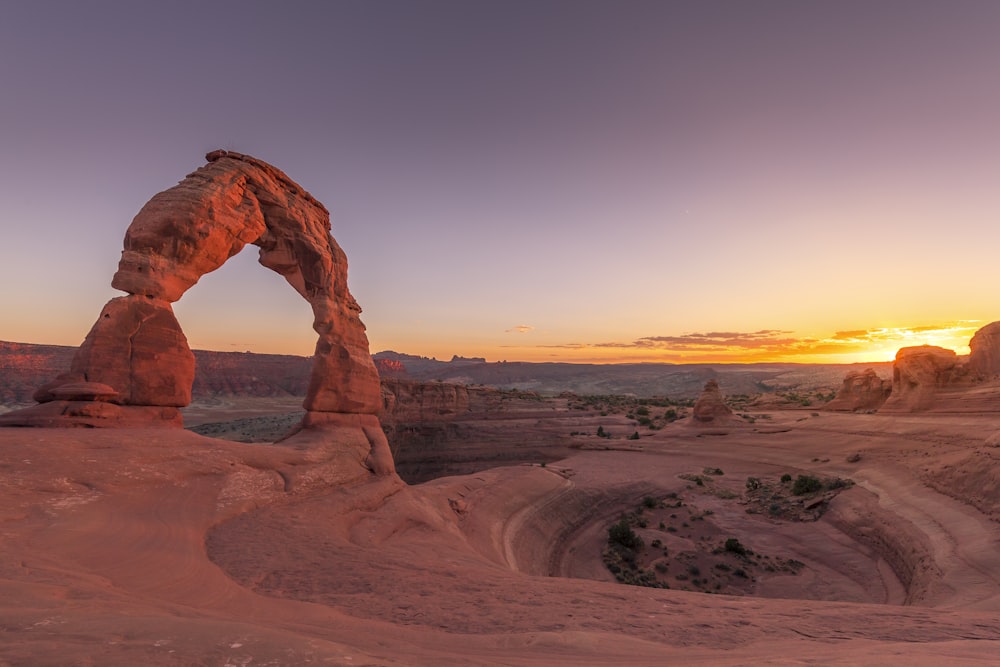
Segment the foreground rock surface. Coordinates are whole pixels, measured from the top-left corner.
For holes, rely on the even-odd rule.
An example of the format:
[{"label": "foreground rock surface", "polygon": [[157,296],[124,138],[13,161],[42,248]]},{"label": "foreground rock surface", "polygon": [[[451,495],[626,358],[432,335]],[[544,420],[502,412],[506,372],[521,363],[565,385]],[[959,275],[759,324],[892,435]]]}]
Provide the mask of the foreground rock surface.
[{"label": "foreground rock surface", "polygon": [[[628,446],[639,449],[580,451],[555,464],[501,468],[408,488],[389,476],[350,487],[327,485],[339,466],[336,452],[223,442],[176,430],[0,429],[0,458],[6,483],[0,486],[0,622],[9,629],[0,645],[0,662],[15,665],[343,664],[414,665],[688,664],[701,665],[775,664],[799,655],[824,664],[991,664],[1000,645],[1000,572],[996,497],[966,496],[953,471],[979,471],[974,488],[983,489],[992,466],[982,434],[1000,431],[996,416],[971,418],[826,414],[805,420],[798,411],[773,414],[768,435],[747,429],[707,440],[678,423]],[[801,574],[751,582],[759,598],[683,591],[683,580],[669,590],[620,585],[599,568],[608,523],[649,496],[667,500],[678,492],[708,520],[749,548],[805,563]],[[744,511],[738,496],[748,475],[774,479],[783,472],[852,477],[857,486],[836,496],[823,520],[782,525]],[[726,471],[697,487],[685,478],[714,465]],[[794,599],[787,587],[797,584],[814,599]],[[862,464],[846,463],[849,453],[864,451]],[[538,437],[538,432],[522,426],[522,437]],[[877,604],[908,598],[913,605]],[[688,507],[672,510],[689,522]],[[671,553],[683,552],[681,534]]]}]

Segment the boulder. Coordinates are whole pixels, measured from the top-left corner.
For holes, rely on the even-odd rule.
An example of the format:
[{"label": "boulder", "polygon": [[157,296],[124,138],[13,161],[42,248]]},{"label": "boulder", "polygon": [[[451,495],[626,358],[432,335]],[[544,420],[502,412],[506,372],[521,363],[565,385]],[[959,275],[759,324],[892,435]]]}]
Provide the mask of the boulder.
[{"label": "boulder", "polygon": [[860,371],[852,371],[847,374],[836,397],[824,406],[823,410],[840,411],[875,411],[883,405],[892,391],[892,381],[883,379],[871,368]]},{"label": "boulder", "polygon": [[710,424],[729,419],[733,415],[732,411],[725,403],[717,381],[709,380],[705,385],[703,391],[694,404],[692,419],[692,423]]}]

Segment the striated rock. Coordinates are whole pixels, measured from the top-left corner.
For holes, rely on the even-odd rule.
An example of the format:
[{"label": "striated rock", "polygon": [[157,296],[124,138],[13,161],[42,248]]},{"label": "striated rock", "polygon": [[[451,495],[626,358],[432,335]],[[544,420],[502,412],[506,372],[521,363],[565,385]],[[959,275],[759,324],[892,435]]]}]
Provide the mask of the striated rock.
[{"label": "striated rock", "polygon": [[85,382],[106,384],[118,395],[113,402],[128,405],[182,407],[190,403],[195,366],[194,357],[168,302],[132,295],[112,299],[105,307],[73,359],[69,373],[42,387],[35,395],[36,400],[43,403],[60,398],[60,390],[67,384]]},{"label": "striated rock", "polygon": [[911,412],[927,410],[933,406],[936,392],[961,379],[962,367],[955,352],[938,346],[923,345],[901,348],[897,353],[893,369],[892,391],[889,397],[883,405],[879,412]]},{"label": "striated rock", "polygon": [[436,421],[452,418],[470,411],[470,394],[468,386],[437,382],[426,383],[385,377],[382,381],[382,398],[383,402],[382,417],[383,421],[422,422]]},{"label": "striated rock", "polygon": [[861,371],[852,371],[847,374],[836,397],[822,408],[833,411],[874,411],[881,407],[892,393],[893,381],[881,379],[872,367]]},{"label": "striated rock", "polygon": [[717,381],[709,380],[705,385],[703,391],[695,403],[693,410],[692,421],[697,423],[707,424],[725,420],[733,415],[732,411],[725,403]]},{"label": "striated rock", "polygon": [[1000,320],[987,325],[976,332],[969,343],[971,352],[969,357],[968,366],[970,374],[977,379],[989,379],[1000,375]]},{"label": "striated rock", "polygon": [[[143,414],[162,415],[165,422],[181,424],[179,419],[159,408],[177,408],[190,403],[195,361],[170,307],[207,272],[214,271],[248,244],[258,245],[260,264],[282,275],[295,291],[311,305],[318,339],[304,406],[308,412],[299,437],[300,444],[354,439],[368,452],[360,462],[379,474],[392,474],[392,460],[376,417],[382,404],[378,374],[370,356],[360,308],[347,287],[347,257],[330,234],[330,217],[325,207],[275,167],[247,155],[216,150],[206,156],[208,162],[177,185],[154,196],[134,218],[125,235],[123,254],[111,285],[129,294],[109,301],[74,357],[69,371],[35,393],[42,406],[0,416],[0,425],[60,425],[131,425]],[[107,389],[82,388],[79,383],[107,385]],[[357,467],[347,463],[347,477],[359,474]],[[344,429],[356,429],[355,438],[345,438]],[[364,424],[345,417],[368,416]]]}]

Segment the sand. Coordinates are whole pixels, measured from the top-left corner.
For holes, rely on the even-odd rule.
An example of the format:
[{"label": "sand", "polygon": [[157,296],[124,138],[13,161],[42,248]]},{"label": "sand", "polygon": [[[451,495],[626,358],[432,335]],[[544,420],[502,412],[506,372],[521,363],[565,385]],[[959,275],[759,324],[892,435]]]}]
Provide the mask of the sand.
[{"label": "sand", "polygon": [[[352,487],[288,489],[286,471],[315,465],[304,454],[276,445],[230,442],[174,430],[0,429],[0,665],[496,665],[989,664],[1000,654],[1000,532],[995,513],[995,451],[985,441],[1000,429],[1000,417],[987,415],[884,416],[789,412],[755,423],[706,432],[678,423],[633,442],[617,437],[550,463],[504,467],[412,485],[390,478]],[[609,525],[650,497],[684,505],[650,510],[644,540],[660,539],[675,557],[667,566],[670,590],[618,584],[600,561]],[[775,480],[783,474],[851,479],[855,484],[831,496],[818,520],[788,521],[746,503],[747,477]],[[699,548],[732,537],[769,560],[793,559],[803,564],[798,574],[755,568],[749,578],[708,593],[672,576],[681,562],[713,570],[711,550]],[[564,431],[577,415],[523,430],[526,441]],[[724,471],[699,485],[690,480],[708,468]],[[976,472],[979,486],[960,483]]]}]

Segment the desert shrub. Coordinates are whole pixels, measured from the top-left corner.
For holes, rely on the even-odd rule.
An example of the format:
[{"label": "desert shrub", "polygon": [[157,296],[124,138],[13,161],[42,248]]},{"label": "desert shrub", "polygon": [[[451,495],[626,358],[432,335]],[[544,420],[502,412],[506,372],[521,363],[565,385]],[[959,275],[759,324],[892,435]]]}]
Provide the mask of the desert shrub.
[{"label": "desert shrub", "polygon": [[674,421],[678,419],[678,415],[677,410],[673,408],[670,408],[665,411],[663,418],[668,421]]},{"label": "desert shrub", "polygon": [[703,473],[707,475],[714,475],[718,476],[725,475],[721,468],[715,467],[707,467],[703,469]]},{"label": "desert shrub", "polygon": [[688,568],[688,573],[693,576],[699,576],[700,574],[700,569],[697,565],[691,564]]},{"label": "desert shrub", "polygon": [[599,426],[597,430],[596,435],[599,437],[606,437],[606,433],[603,428],[603,426]]},{"label": "desert shrub", "polygon": [[649,496],[645,496],[642,501],[643,506],[648,509],[655,509],[659,504],[656,498]]},{"label": "desert shrub", "polygon": [[728,538],[725,543],[724,547],[725,551],[742,556],[747,555],[747,550],[737,538]]},{"label": "desert shrub", "polygon": [[609,529],[608,544],[613,547],[618,546],[622,547],[628,550],[637,550],[642,548],[643,544],[641,537],[632,530],[626,519],[623,519],[612,525]]},{"label": "desert shrub", "polygon": [[749,490],[756,490],[760,488],[761,484],[761,479],[754,477],[748,477],[746,483],[746,488]]},{"label": "desert shrub", "polygon": [[792,481],[792,476],[788,473],[786,473],[781,476],[780,480],[782,483],[786,483]]},{"label": "desert shrub", "polygon": [[810,475],[799,475],[795,481],[792,488],[792,493],[795,495],[801,495],[816,492],[822,489],[822,484],[818,478]]},{"label": "desert shrub", "polygon": [[631,435],[630,435],[628,439],[631,440],[639,440],[640,436],[638,432],[636,431]]},{"label": "desert shrub", "polygon": [[651,546],[655,548],[660,548],[662,545],[662,541],[659,539],[655,539],[651,541]]},{"label": "desert shrub", "polygon": [[635,411],[636,414],[643,416],[648,416],[650,413],[648,407],[647,407],[643,405],[638,407]]}]

